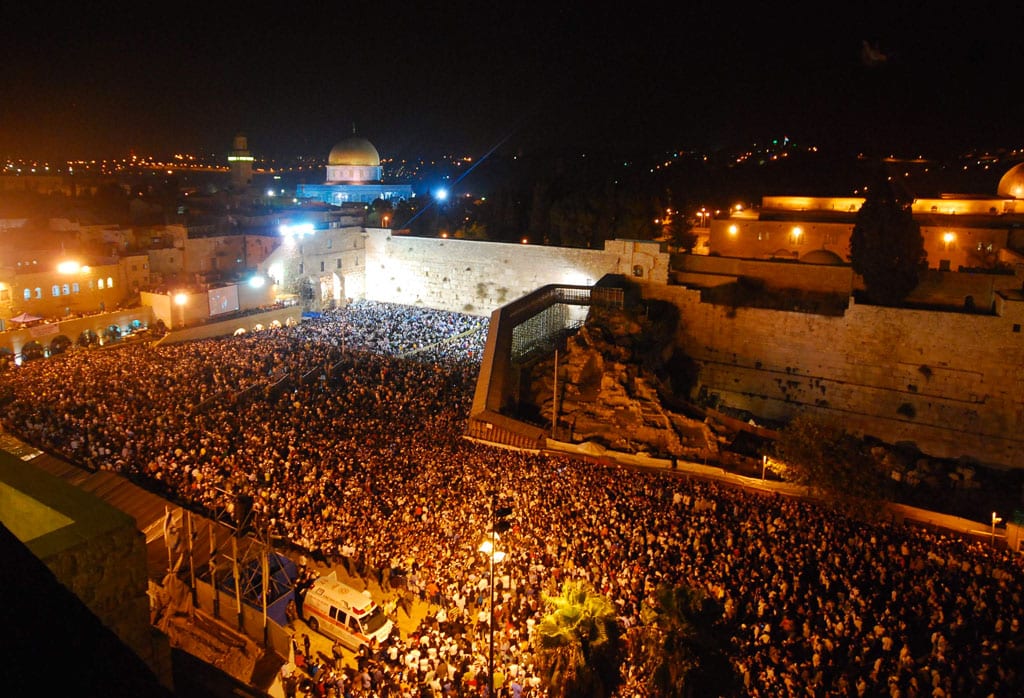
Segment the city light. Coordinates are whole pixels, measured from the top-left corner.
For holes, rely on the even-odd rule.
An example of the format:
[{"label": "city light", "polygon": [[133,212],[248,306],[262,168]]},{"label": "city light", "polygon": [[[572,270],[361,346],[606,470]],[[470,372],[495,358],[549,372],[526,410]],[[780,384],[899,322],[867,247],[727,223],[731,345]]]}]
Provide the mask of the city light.
[{"label": "city light", "polygon": [[302,237],[314,234],[314,228],[312,223],[306,222],[305,223],[291,224],[281,224],[279,227],[279,231],[283,237]]},{"label": "city light", "polygon": [[62,274],[73,274],[79,272],[82,268],[78,261],[68,260],[59,263],[57,266],[57,271]]}]

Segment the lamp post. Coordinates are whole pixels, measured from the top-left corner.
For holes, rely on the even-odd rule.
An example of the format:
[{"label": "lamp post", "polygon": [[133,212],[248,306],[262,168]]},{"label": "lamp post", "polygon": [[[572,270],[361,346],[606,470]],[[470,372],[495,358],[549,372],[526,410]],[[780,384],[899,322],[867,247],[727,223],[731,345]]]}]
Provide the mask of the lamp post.
[{"label": "lamp post", "polygon": [[185,326],[185,306],[188,301],[188,296],[185,292],[180,292],[174,295],[174,303],[180,308],[180,316],[181,326]]},{"label": "lamp post", "polygon": [[997,513],[993,511],[991,519],[991,543],[994,547],[995,535],[995,529],[996,525],[1002,521],[1001,517],[997,516]]},{"label": "lamp post", "polygon": [[495,563],[500,564],[505,557],[505,553],[496,549],[496,543],[498,539],[498,533],[507,531],[511,524],[506,518],[512,513],[511,507],[497,507],[497,494],[492,492],[490,506],[490,532],[488,538],[481,544],[479,551],[487,555],[489,563],[489,595],[490,599],[489,620],[489,643],[488,668],[489,696],[494,697],[494,627],[495,623],[494,602],[495,598],[494,575]]},{"label": "lamp post", "polygon": [[766,454],[762,456],[762,481],[766,480],[766,473],[768,458]]}]

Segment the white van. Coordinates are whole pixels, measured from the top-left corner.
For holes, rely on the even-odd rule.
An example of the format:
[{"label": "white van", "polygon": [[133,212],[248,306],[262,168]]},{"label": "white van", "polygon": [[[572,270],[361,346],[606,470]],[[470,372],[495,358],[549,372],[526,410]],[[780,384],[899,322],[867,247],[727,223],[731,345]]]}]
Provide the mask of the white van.
[{"label": "white van", "polygon": [[338,580],[333,570],[330,574],[317,578],[306,593],[302,606],[305,621],[311,629],[338,640],[349,649],[355,650],[374,639],[381,645],[392,633],[393,623],[387,618],[378,604],[372,600],[368,592],[360,592]]}]

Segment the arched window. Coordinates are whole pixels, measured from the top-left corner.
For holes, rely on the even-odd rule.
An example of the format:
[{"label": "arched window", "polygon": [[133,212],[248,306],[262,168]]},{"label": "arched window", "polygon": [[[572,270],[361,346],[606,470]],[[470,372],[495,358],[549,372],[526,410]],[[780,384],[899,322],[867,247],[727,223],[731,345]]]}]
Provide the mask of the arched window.
[{"label": "arched window", "polygon": [[97,282],[98,288],[99,290],[103,290],[105,287],[105,283],[103,279],[99,278]]},{"label": "arched window", "polygon": [[113,288],[113,281],[112,277],[107,277],[107,287],[109,288]]},{"label": "arched window", "polygon": [[34,295],[36,299],[41,299],[42,297],[42,292],[41,287],[36,287],[34,291]]},{"label": "arched window", "polygon": [[70,289],[70,285],[66,283],[64,285],[63,283],[62,291],[63,295],[69,295],[71,291]]},{"label": "arched window", "polygon": [[73,282],[72,287],[72,291],[76,294],[80,292],[80,287],[78,282]]},{"label": "arched window", "polygon": [[61,290],[59,285],[54,284],[52,287],[51,291],[53,296],[56,297],[60,296],[60,292]]},{"label": "arched window", "polygon": [[25,300],[29,300],[31,297],[31,291],[29,288],[25,288],[23,294],[24,301]]}]

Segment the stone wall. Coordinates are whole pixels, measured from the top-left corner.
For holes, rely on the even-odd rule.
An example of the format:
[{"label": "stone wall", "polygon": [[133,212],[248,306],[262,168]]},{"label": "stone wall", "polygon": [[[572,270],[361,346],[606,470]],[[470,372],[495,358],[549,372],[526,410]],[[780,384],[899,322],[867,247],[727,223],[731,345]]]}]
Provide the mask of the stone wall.
[{"label": "stone wall", "polygon": [[[17,501],[17,507],[7,506],[14,511],[0,511],[0,520],[18,536],[32,554],[50,569],[57,581],[73,593],[91,613],[152,669],[166,685],[171,686],[170,650],[165,637],[150,626],[150,606],[148,592],[146,537],[138,528],[134,518],[99,499],[94,494],[23,462],[13,455],[0,451],[0,487],[7,491],[6,502]],[[4,513],[36,524],[19,534],[20,525],[12,526]],[[61,641],[61,628],[53,628],[55,641]]]},{"label": "stone wall", "polygon": [[839,417],[850,431],[892,442],[913,442],[924,452],[937,457],[971,456],[985,463],[1024,467],[1024,338],[1016,308],[1002,316],[896,309],[852,304],[841,318],[800,313],[701,304],[698,290],[646,283],[644,297],[671,301],[680,308],[682,321],[677,344],[702,367],[694,395],[703,392],[729,407],[747,411],[767,419],[785,419],[806,408]]},{"label": "stone wall", "polygon": [[105,531],[76,546],[64,549],[42,560],[54,573],[58,580],[69,589],[109,628],[154,669],[164,663],[154,642],[154,634],[148,622],[150,606],[147,589],[145,537],[137,529],[132,519],[126,517],[125,525],[117,529]]},{"label": "stone wall", "polygon": [[607,241],[603,250],[554,247],[407,236],[380,229],[367,229],[366,297],[371,300],[432,307],[451,311],[487,316],[495,309],[548,284],[591,285],[609,273],[624,274],[639,281],[667,283],[669,256],[657,242],[622,240]]},{"label": "stone wall", "polygon": [[[841,317],[701,303],[699,290],[669,284],[669,257],[657,243],[621,240],[607,242],[603,251],[393,235],[388,230],[367,230],[366,298],[485,315],[547,284],[593,284],[607,274],[621,274],[640,283],[646,297],[670,301],[680,308],[682,321],[677,343],[701,368],[693,398],[702,392],[717,399],[722,406],[744,410],[768,420],[783,420],[806,408],[839,417],[850,431],[892,442],[912,442],[929,455],[945,458],[969,456],[984,463],[1024,467],[1024,312],[1024,298],[1019,291],[999,290],[1002,285],[1020,286],[1013,277],[929,273],[921,293],[931,299],[948,296],[961,302],[971,293],[980,309],[994,304],[995,315],[884,308],[850,303]],[[765,279],[766,286],[837,292],[856,287],[850,268],[684,255],[686,278],[744,276]]]}]

